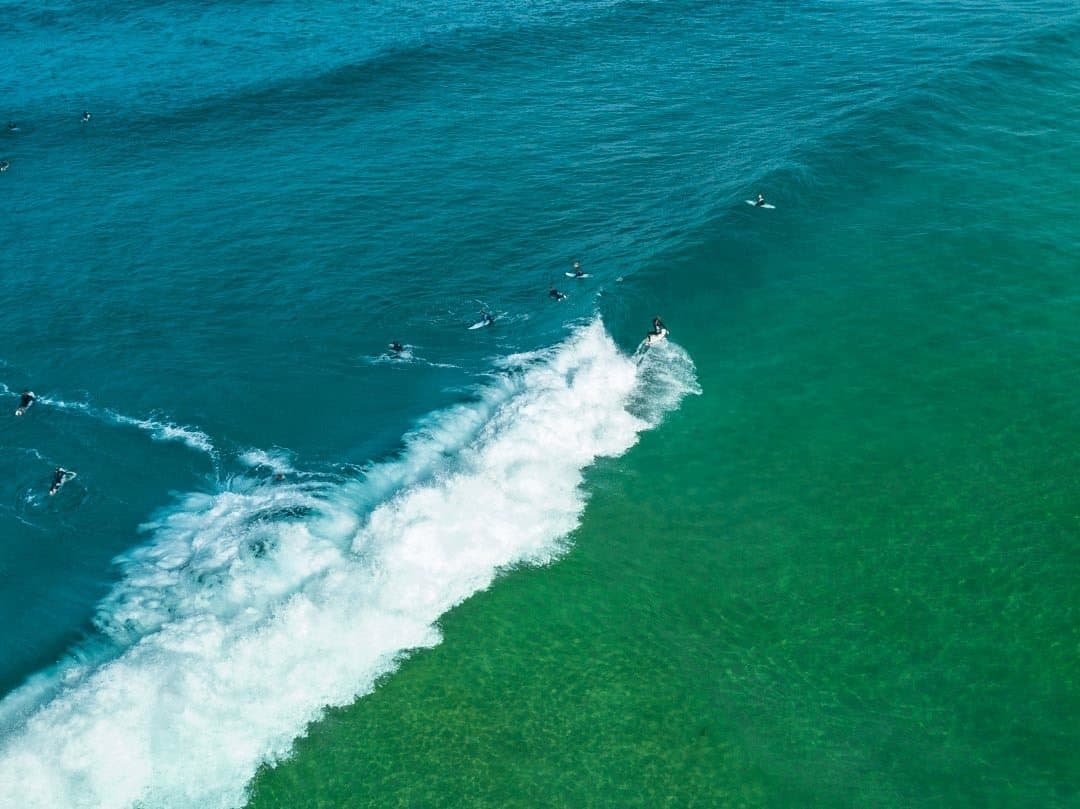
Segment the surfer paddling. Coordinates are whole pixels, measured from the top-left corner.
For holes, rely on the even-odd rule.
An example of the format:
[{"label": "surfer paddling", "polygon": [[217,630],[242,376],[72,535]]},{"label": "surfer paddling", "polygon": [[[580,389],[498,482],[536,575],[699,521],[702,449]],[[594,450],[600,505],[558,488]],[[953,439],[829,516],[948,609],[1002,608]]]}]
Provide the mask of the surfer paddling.
[{"label": "surfer paddling", "polygon": [[15,412],[15,416],[22,416],[33,404],[36,399],[36,395],[31,390],[24,390],[20,396],[20,402],[18,407]]},{"label": "surfer paddling", "polygon": [[558,290],[553,286],[549,290],[549,297],[554,300],[559,301],[565,299],[566,295]]},{"label": "surfer paddling", "polygon": [[66,482],[76,476],[76,473],[58,466],[54,471],[52,483],[48,492],[50,496],[55,495]]}]

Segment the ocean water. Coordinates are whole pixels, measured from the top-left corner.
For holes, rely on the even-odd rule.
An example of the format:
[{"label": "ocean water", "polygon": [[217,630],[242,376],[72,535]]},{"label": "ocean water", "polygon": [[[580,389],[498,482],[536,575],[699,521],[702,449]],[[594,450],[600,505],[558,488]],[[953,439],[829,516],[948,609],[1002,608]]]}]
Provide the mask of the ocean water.
[{"label": "ocean water", "polygon": [[[1074,806],[1080,798],[1080,636],[1080,202],[1080,11],[1074,3],[764,2],[299,3],[0,3],[0,117],[18,128],[0,131],[5,306],[0,331],[0,807],[703,806]],[[638,343],[658,313],[672,334],[645,352]],[[56,465],[79,473],[54,498],[45,494]],[[39,396],[25,417],[11,415],[23,388]],[[470,330],[484,307],[497,315],[493,326]],[[745,205],[762,192],[775,210]],[[575,259],[590,277],[565,277]]]}]

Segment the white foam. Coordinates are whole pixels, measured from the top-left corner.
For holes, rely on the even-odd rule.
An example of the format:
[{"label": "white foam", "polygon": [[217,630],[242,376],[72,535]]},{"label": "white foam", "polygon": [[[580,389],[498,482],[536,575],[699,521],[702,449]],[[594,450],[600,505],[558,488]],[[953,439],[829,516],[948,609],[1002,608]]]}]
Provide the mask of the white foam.
[{"label": "white foam", "polygon": [[265,468],[276,474],[284,475],[296,472],[292,465],[290,454],[284,450],[265,451],[258,449],[252,449],[239,455],[239,461],[249,468],[254,469]]},{"label": "white foam", "polygon": [[[0,702],[0,726],[10,726],[0,741],[0,804],[23,807],[234,807],[244,803],[246,784],[260,765],[280,760],[325,706],[346,704],[364,693],[409,650],[438,643],[437,619],[448,609],[489,584],[508,565],[549,562],[559,554],[583,509],[582,471],[596,458],[624,453],[651,422],[649,416],[630,412],[642,396],[640,367],[623,355],[596,320],[551,351],[513,358],[474,403],[434,415],[409,436],[401,458],[367,469],[363,479],[342,484],[256,484],[211,495],[192,495],[145,527],[151,541],[123,558],[124,578],[98,610],[97,624],[117,651],[104,662],[92,656],[74,660],[54,675],[56,695],[34,708],[31,699],[44,693],[37,681]],[[684,385],[663,406],[674,406],[691,388]]]},{"label": "white foam", "polygon": [[104,414],[117,424],[132,426],[150,433],[152,439],[160,441],[179,441],[194,450],[215,456],[215,449],[213,443],[207,434],[195,428],[153,419],[140,419],[124,415],[112,410],[104,410]]},{"label": "white foam", "polygon": [[[85,402],[71,402],[61,399],[38,395],[37,401],[57,409],[79,411],[96,418],[116,424],[135,427],[149,433],[152,439],[160,441],[179,441],[192,449],[213,456],[217,455],[212,441],[208,435],[198,429],[152,418],[141,419],[125,415],[110,409],[98,409]],[[15,395],[13,391],[4,384],[0,382],[0,393]]]},{"label": "white foam", "polygon": [[635,355],[639,370],[640,383],[629,405],[629,410],[643,418],[652,426],[658,425],[667,413],[677,408],[680,402],[687,394],[699,395],[703,392],[697,380],[696,369],[692,359],[685,349],[668,338],[654,344]]}]

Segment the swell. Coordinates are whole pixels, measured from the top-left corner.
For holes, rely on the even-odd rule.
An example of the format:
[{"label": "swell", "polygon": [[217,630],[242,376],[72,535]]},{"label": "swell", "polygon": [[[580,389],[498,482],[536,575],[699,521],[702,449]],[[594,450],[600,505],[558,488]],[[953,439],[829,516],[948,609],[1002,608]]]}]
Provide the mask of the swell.
[{"label": "swell", "polygon": [[[1080,33],[1080,14],[1070,7],[1069,12],[1048,21],[1028,20],[1011,36],[993,39],[979,47],[934,64],[916,80],[905,75],[872,94],[848,93],[861,99],[837,109],[827,127],[794,145],[779,163],[765,166],[748,177],[745,187],[775,189],[774,197],[782,196],[784,206],[808,211],[807,227],[816,227],[815,211],[819,210],[821,197],[841,191],[851,197],[870,189],[874,179],[921,165],[929,145],[943,141],[962,144],[979,138],[968,128],[1003,109],[1014,109],[1017,98],[1026,94],[1050,96],[1064,86],[1066,99],[1074,96],[1075,75],[1059,66],[1075,59],[1074,44]],[[727,197],[706,217],[705,230],[715,231],[718,226],[730,227],[744,220],[747,212]],[[1044,121],[1035,121],[1035,133],[1048,134]]]},{"label": "swell", "polygon": [[[346,104],[353,111],[375,111],[391,109],[445,91],[447,83],[467,85],[470,81],[461,77],[480,71],[513,70],[517,65],[561,58],[568,52],[588,47],[608,28],[621,29],[621,35],[643,33],[651,29],[660,10],[655,4],[621,3],[612,8],[569,14],[550,14],[495,26],[463,27],[421,34],[406,42],[390,45],[357,61],[308,75],[294,75],[235,93],[199,100],[176,115],[146,121],[149,129],[174,128],[185,120],[249,121],[272,109],[277,123],[307,125],[318,115]],[[630,6],[636,13],[622,14],[623,6]],[[611,15],[619,15],[618,22],[612,25]]]},{"label": "swell", "polygon": [[[715,5],[698,1],[679,4],[678,17],[664,4],[628,0],[565,13],[550,12],[496,25],[480,25],[425,32],[406,41],[388,45],[356,61],[306,75],[291,75],[238,91],[194,100],[191,104],[180,106],[175,114],[146,118],[147,128],[172,130],[190,120],[220,122],[257,120],[271,110],[277,123],[310,123],[315,113],[347,104],[354,110],[380,110],[413,103],[434,93],[444,94],[449,83],[459,85],[468,93],[471,81],[460,77],[489,72],[511,71],[552,62],[564,62],[569,54],[611,50],[614,54],[646,37],[664,36],[677,18],[693,19],[695,14],[717,14]],[[1074,10],[1071,18],[1049,14],[1050,22],[1035,18],[1004,34],[986,34],[991,40],[982,46],[1002,60],[1013,48],[1029,42],[1033,49],[1042,44],[1065,52],[1075,40],[1078,19]],[[981,56],[969,65],[962,54],[959,66],[950,58],[940,67],[931,66],[928,78],[911,80],[910,74],[898,75],[897,96],[902,98],[909,90],[933,83],[942,72],[980,66]],[[737,28],[760,23],[760,12],[742,7],[725,8],[725,25]],[[865,109],[879,107],[878,85],[873,85]],[[913,15],[906,36],[919,34],[918,15]],[[862,104],[842,108],[842,115],[859,114]],[[845,94],[858,97],[860,93],[845,86]],[[721,46],[716,55],[721,62],[726,58]]]},{"label": "swell", "polygon": [[[464,6],[461,15],[465,22],[451,22],[445,14],[409,14],[403,6],[399,23],[378,18],[376,12],[360,17],[341,16],[339,25],[320,32],[313,43],[293,54],[239,61],[226,35],[207,33],[205,43],[187,42],[188,55],[171,69],[191,75],[168,95],[149,82],[140,100],[113,97],[120,87],[94,94],[100,108],[114,120],[123,111],[123,128],[142,137],[156,131],[182,132],[193,123],[251,123],[272,114],[277,123],[310,122],[312,111],[336,101],[372,108],[396,104],[433,90],[461,65],[495,67],[542,55],[557,56],[564,47],[584,48],[604,23],[625,7],[630,13],[621,14],[619,24],[642,33],[660,11],[653,3],[623,2],[576,5],[571,11],[556,2],[498,12]],[[80,7],[76,16],[57,10],[30,10],[14,19],[33,30],[21,31],[22,37],[55,37],[54,27],[74,36],[85,26],[122,21],[127,27],[113,34],[119,39],[134,38],[133,47],[140,51],[177,46],[176,38],[160,44],[136,24],[143,12],[168,15],[168,3],[151,3],[119,16],[101,5]],[[263,26],[262,17],[248,16],[243,4],[233,4],[240,15],[230,36],[255,48]],[[11,115],[46,119],[56,114],[33,99]],[[216,82],[198,72],[201,62],[219,63],[224,76]],[[15,78],[31,57],[15,54],[11,64],[12,91],[18,88]],[[58,98],[85,97],[88,88],[70,88]],[[232,77],[245,74],[265,77],[250,84]],[[342,49],[360,56],[341,64]],[[211,89],[210,94],[190,96],[189,91]],[[294,44],[283,32],[274,31],[285,43]],[[291,22],[303,31],[303,17]],[[229,89],[214,94],[211,88],[223,86]],[[181,31],[187,26],[173,21]]]},{"label": "swell", "polygon": [[[857,117],[851,130],[840,135],[847,144],[861,144],[857,154],[863,158],[874,152],[880,153],[909,139],[911,130],[929,125],[938,130],[933,137],[937,137],[942,129],[961,129],[968,120],[982,113],[989,102],[1014,104],[1017,93],[1039,88],[1045,82],[1066,80],[1070,76],[1056,67],[1061,61],[1075,57],[1074,44],[1080,33],[1080,14],[1074,11],[1070,18],[1062,18],[1046,23],[1036,23],[1003,41],[992,43],[954,65],[949,65],[931,72],[927,77],[912,83],[891,105],[868,109],[865,115]],[[884,136],[879,145],[870,135],[878,132]],[[828,150],[833,144],[827,141],[823,146]],[[908,126],[895,126],[896,120]]]}]

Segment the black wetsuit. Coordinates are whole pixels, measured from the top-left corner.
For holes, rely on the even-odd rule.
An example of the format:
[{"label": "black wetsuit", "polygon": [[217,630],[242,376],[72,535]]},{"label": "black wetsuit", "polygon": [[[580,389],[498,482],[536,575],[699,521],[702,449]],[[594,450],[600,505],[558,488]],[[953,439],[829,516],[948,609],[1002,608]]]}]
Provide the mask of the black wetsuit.
[{"label": "black wetsuit", "polygon": [[54,472],[52,483],[49,492],[50,495],[55,494],[65,482],[65,481],[73,474],[62,468],[58,467]]},{"label": "black wetsuit", "polygon": [[20,404],[20,409],[26,410],[34,401],[35,399],[34,393],[25,390],[21,395]]}]

